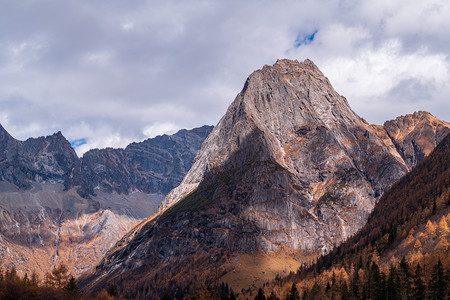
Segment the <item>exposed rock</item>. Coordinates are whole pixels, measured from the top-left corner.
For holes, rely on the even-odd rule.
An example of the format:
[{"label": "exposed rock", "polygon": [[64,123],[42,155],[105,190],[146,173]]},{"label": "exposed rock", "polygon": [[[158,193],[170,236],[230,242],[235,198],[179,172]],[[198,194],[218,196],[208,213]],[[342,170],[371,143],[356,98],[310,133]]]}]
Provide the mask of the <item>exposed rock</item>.
[{"label": "exposed rock", "polygon": [[203,141],[211,130],[212,126],[205,126],[191,130],[182,130],[171,136],[164,135],[138,143],[131,144],[125,149],[97,149],[89,151],[80,159],[61,132],[46,137],[32,138],[25,141],[19,141],[10,136],[0,124],[0,258],[5,269],[13,266],[20,272],[36,271],[41,276],[52,269],[57,263],[65,263],[76,277],[97,263],[105,253],[109,249],[127,232],[144,219],[154,214],[165,194],[179,183],[190,167],[195,156]]},{"label": "exposed rock", "polygon": [[[232,262],[247,254],[257,256],[263,253],[325,253],[353,234],[364,225],[378,198],[385,190],[408,171],[409,167],[393,142],[388,130],[368,124],[352,111],[345,98],[336,93],[327,79],[311,61],[280,60],[273,66],[266,66],[250,75],[241,91],[203,144],[191,168],[179,187],[170,192],[161,205],[161,212],[128,234],[102,261],[93,274],[83,280],[84,290],[93,291],[116,283],[122,291],[133,292],[132,296],[157,299],[168,290],[185,289],[235,273],[262,281],[268,279],[261,275],[243,273]],[[426,144],[433,144],[449,127],[449,123],[437,122],[443,126],[432,125],[432,136],[421,136]]]},{"label": "exposed rock", "polygon": [[64,138],[60,132],[50,136],[37,138],[31,138],[23,142],[16,140],[9,135],[2,127],[0,137],[0,175],[2,181],[10,182],[23,189],[30,189],[33,182],[42,182],[47,181],[64,183],[67,187],[67,181],[73,169],[78,167],[80,163],[79,159],[68,141]]},{"label": "exposed rock", "polygon": [[138,143],[132,143],[124,149],[115,149],[109,148],[100,150],[96,149],[86,152],[82,159],[81,169],[75,171],[71,182],[71,186],[80,186],[79,193],[84,196],[96,194],[94,189],[98,188],[108,192],[127,193],[135,189],[150,193],[167,194],[171,189],[179,184],[189,169],[201,145],[213,127],[208,125],[190,130],[181,130],[172,136],[164,135]]},{"label": "exposed rock", "polygon": [[385,122],[384,127],[387,133],[392,140],[398,151],[400,153],[408,167],[411,168],[432,151],[443,139],[450,131],[447,123],[436,118],[427,112],[420,111],[405,116],[401,116],[393,120]]}]

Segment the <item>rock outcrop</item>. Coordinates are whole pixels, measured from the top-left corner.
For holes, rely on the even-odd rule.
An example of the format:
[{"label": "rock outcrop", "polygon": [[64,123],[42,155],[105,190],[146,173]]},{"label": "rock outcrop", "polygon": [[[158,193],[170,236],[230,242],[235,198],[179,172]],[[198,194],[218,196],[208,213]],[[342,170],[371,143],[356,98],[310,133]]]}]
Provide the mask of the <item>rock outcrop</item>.
[{"label": "rock outcrop", "polygon": [[60,132],[47,137],[31,138],[25,141],[17,141],[0,125],[0,258],[3,268],[15,267],[19,272],[29,272],[36,271],[41,277],[59,263],[65,263],[74,276],[79,275],[97,263],[106,252],[126,233],[144,219],[157,212],[158,206],[168,191],[178,185],[190,167],[195,156],[203,141],[211,130],[212,126],[205,126],[191,130],[182,130],[171,136],[164,135],[138,143],[133,143],[124,149],[95,149],[87,152],[82,158],[78,158],[73,148]]},{"label": "rock outcrop", "polygon": [[[93,273],[82,281],[85,290],[93,291],[115,283],[123,293],[128,292],[139,298],[158,298],[167,291],[179,290],[186,292],[207,282],[228,281],[235,290],[259,281],[273,279],[277,273],[265,272],[259,267],[256,273],[244,270],[255,270],[250,264],[272,265],[274,257],[291,257],[303,255],[303,260],[315,254],[327,252],[353,234],[364,225],[378,198],[387,188],[404,175],[415,162],[406,163],[407,151],[399,153],[398,149],[408,144],[399,144],[401,133],[394,139],[390,128],[369,125],[352,111],[345,98],[336,93],[328,80],[311,61],[278,60],[273,66],[266,66],[250,75],[241,91],[203,144],[191,168],[179,187],[171,191],[161,205],[161,212],[128,234],[103,260]],[[432,124],[431,135],[421,135],[421,149],[432,147],[449,131],[449,123],[437,121],[419,123],[414,131],[420,132],[422,124]],[[250,254],[253,258],[252,263],[240,263]],[[414,153],[416,160],[420,160],[421,156]],[[405,129],[399,125],[399,132]],[[409,135],[413,141],[416,135]]]},{"label": "rock outcrop", "polygon": [[413,114],[399,117],[394,120],[385,122],[384,127],[387,133],[393,142],[408,167],[411,168],[426,156],[430,154],[433,149],[437,146],[449,132],[448,124],[436,118],[427,112],[420,111]]},{"label": "rock outcrop", "polygon": [[67,188],[68,179],[73,169],[79,167],[80,161],[71,145],[63,136],[60,131],[48,137],[31,138],[23,142],[16,140],[8,134],[4,128],[0,126],[0,176],[1,180],[12,183],[22,189],[30,189],[33,182],[41,182],[46,181],[64,183]]}]

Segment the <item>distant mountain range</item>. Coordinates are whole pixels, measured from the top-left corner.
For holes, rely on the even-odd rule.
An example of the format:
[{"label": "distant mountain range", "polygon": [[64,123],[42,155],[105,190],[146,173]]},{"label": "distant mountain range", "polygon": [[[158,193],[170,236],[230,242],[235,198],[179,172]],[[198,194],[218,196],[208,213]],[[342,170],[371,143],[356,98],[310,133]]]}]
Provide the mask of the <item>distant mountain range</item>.
[{"label": "distant mountain range", "polygon": [[78,275],[95,265],[111,246],[126,233],[143,219],[154,214],[166,193],[179,184],[189,169],[203,141],[212,129],[212,125],[188,130],[181,130],[172,136],[165,135],[128,145],[125,149],[96,149],[86,152],[82,158],[78,157],[69,143],[60,132],[47,137],[31,138],[25,141],[15,140],[0,124],[0,258],[3,268],[15,267],[19,272],[37,272],[40,276],[60,263],[65,263],[73,275]]},{"label": "distant mountain range", "polygon": [[205,286],[226,282],[236,291],[271,280],[276,276],[295,271],[304,263],[329,252],[363,227],[381,195],[432,151],[450,133],[450,124],[440,120],[425,112],[418,112],[389,121],[382,126],[369,124],[353,112],[345,98],[336,93],[328,80],[311,60],[303,61],[279,60],[272,66],[265,66],[250,75],[243,88],[220,121],[205,140],[191,168],[179,186],[170,192],[160,206],[160,212],[139,225],[118,242],[91,273],[81,279],[82,289],[91,293],[115,284],[120,293],[141,299],[158,299],[167,293],[182,295],[193,295]]}]

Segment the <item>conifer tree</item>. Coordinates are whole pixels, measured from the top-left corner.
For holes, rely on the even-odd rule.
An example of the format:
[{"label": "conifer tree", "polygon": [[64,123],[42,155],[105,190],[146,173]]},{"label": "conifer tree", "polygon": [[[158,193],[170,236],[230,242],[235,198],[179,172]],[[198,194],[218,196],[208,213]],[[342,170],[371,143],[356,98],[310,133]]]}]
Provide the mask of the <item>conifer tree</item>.
[{"label": "conifer tree", "polygon": [[425,300],[426,295],[426,291],[423,279],[423,273],[419,263],[418,262],[417,267],[415,272],[414,281],[414,287],[413,291],[414,297],[415,300]]},{"label": "conifer tree", "polygon": [[47,273],[46,278],[46,284],[51,286],[55,286],[61,288],[67,283],[69,277],[67,268],[64,264],[60,264],[60,265],[52,270],[51,273]]},{"label": "conifer tree", "polygon": [[381,276],[379,268],[376,262],[372,262],[372,264],[368,278],[368,286],[369,298],[372,299],[382,299],[382,288],[383,290]]},{"label": "conifer tree", "polygon": [[160,299],[165,300],[172,300],[172,298],[167,294],[169,293],[165,293],[163,297]]},{"label": "conifer tree", "polygon": [[264,290],[263,292],[262,288],[259,288],[258,292],[254,299],[257,300],[266,300],[266,298],[264,294]]},{"label": "conifer tree", "polygon": [[75,294],[79,292],[79,291],[75,278],[72,276],[71,276],[68,282],[64,287],[65,290],[72,294]]},{"label": "conifer tree", "polygon": [[28,275],[26,272],[22,280],[23,281],[25,285],[29,285],[30,283],[30,279],[29,281]]},{"label": "conifer tree", "polygon": [[348,286],[345,280],[344,280],[342,284],[340,294],[341,292],[341,298],[342,300],[346,300],[350,299],[350,293],[348,289]]},{"label": "conifer tree", "polygon": [[30,285],[35,286],[37,286],[38,285],[40,280],[39,277],[35,271],[33,271],[31,275],[30,284]]},{"label": "conifer tree", "polygon": [[441,300],[445,299],[447,292],[447,283],[443,266],[441,261],[439,258],[438,262],[433,268],[431,279],[429,283],[429,287],[431,294],[431,299],[436,300]]},{"label": "conifer tree", "polygon": [[386,285],[386,289],[387,299],[390,300],[394,300],[399,299],[400,296],[399,291],[400,280],[396,269],[394,265],[391,265],[390,268],[388,277]]},{"label": "conifer tree", "polygon": [[333,270],[331,281],[331,287],[334,287],[336,283],[336,276],[334,271]]},{"label": "conifer tree", "polygon": [[107,291],[108,295],[113,296],[111,297],[115,297],[117,296],[117,292],[114,286],[115,285],[111,285],[109,289]]},{"label": "conifer tree", "polygon": [[351,294],[352,294],[354,298],[359,299],[361,295],[360,288],[360,282],[359,271],[355,270],[351,283]]},{"label": "conifer tree", "polygon": [[298,291],[295,283],[293,283],[291,288],[286,298],[288,300],[299,300],[300,298],[299,293]]},{"label": "conifer tree", "polygon": [[279,300],[279,299],[275,294],[273,290],[267,300]]},{"label": "conifer tree", "polygon": [[405,257],[403,257],[399,265],[400,286],[400,290],[401,298],[403,299],[407,299],[411,298],[412,281],[411,283],[412,278],[409,265]]}]

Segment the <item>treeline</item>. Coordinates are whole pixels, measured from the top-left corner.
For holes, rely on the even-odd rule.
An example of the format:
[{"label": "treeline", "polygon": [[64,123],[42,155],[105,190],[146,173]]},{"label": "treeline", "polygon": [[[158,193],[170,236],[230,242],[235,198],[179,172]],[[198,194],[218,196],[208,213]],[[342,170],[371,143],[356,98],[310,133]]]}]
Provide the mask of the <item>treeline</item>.
[{"label": "treeline", "polygon": [[265,288],[260,288],[255,297],[250,293],[246,293],[244,299],[267,300],[278,300],[282,299],[291,300],[329,300],[333,299],[352,300],[356,299],[371,300],[425,300],[429,299],[436,300],[444,300],[449,298],[449,270],[445,268],[441,259],[426,268],[419,263],[412,266],[404,257],[399,263],[390,265],[387,269],[383,270],[376,261],[364,261],[362,256],[358,264],[348,269],[344,268],[333,268],[320,274],[311,274],[298,281],[299,274],[292,275],[288,278],[284,278],[271,284],[266,285]]},{"label": "treeline", "polygon": [[15,268],[5,270],[7,271],[0,270],[0,300],[26,300],[30,299],[37,300],[41,299],[46,300],[71,300],[90,299],[101,300],[124,299],[128,299],[127,295],[123,296],[119,295],[113,286],[107,290],[103,290],[94,297],[86,297],[79,289],[76,281],[74,277],[69,275],[66,266],[61,264],[48,273],[46,275],[42,281],[34,271],[30,276],[26,273],[21,277]]}]

